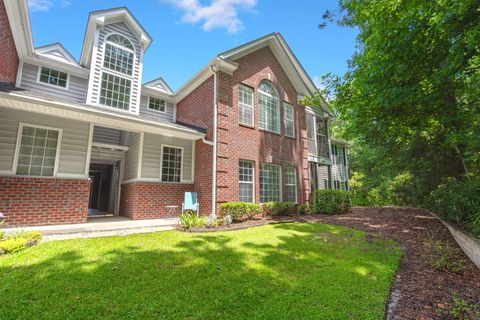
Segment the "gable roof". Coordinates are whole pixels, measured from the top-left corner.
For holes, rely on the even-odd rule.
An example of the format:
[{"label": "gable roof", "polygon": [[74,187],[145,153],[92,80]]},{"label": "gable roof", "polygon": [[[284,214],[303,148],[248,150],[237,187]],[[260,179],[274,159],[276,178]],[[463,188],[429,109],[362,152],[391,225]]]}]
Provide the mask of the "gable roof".
[{"label": "gable roof", "polygon": [[[318,92],[318,89],[313,81],[306,72],[280,33],[271,33],[219,54],[211,60],[208,64],[177,91],[178,98],[181,99],[185,96],[205,80],[212,74],[209,70],[212,65],[230,74],[239,67],[235,61],[242,57],[254,52],[266,46],[270,48],[299,95],[306,96],[310,96]],[[324,99],[322,97],[321,107],[326,112],[333,115]]]},{"label": "gable roof", "polygon": [[33,42],[31,30],[31,27],[28,10],[28,5],[26,0],[20,0],[18,1],[3,1],[12,33],[19,58],[21,58],[32,55],[34,52]]},{"label": "gable roof", "polygon": [[165,79],[161,78],[161,77],[146,83],[141,86],[144,87],[166,94],[171,95],[175,94],[174,93],[174,92],[168,85],[164,80]]},{"label": "gable roof", "polygon": [[152,41],[152,38],[126,7],[120,7],[111,9],[90,12],[87,24],[80,60],[80,65],[86,65],[90,62],[91,50],[94,40],[96,27],[119,22],[124,22],[133,34],[138,37],[144,50],[146,50]]},{"label": "gable roof", "polygon": [[74,65],[78,65],[78,63],[74,57],[59,43],[57,43],[59,42],[47,45],[35,48],[35,53],[41,56],[43,56],[51,59],[60,61],[65,63],[69,63]]}]

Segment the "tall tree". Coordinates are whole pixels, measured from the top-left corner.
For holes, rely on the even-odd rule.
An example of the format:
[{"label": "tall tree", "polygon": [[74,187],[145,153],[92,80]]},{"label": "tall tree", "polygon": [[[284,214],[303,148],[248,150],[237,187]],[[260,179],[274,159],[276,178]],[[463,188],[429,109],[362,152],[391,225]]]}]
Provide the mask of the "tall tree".
[{"label": "tall tree", "polygon": [[[343,132],[345,138],[353,139],[355,145],[354,168],[367,176],[373,164],[381,169],[380,177],[391,179],[397,175],[407,173],[412,177],[410,183],[415,190],[418,202],[435,187],[443,177],[451,176],[462,179],[479,175],[480,167],[480,0],[428,0],[424,1],[408,0],[340,0],[341,13],[335,17],[337,24],[359,28],[357,51],[351,59],[348,72],[342,77],[330,81],[330,87],[334,89],[335,95],[332,105],[344,125]],[[326,13],[323,18],[332,19],[332,13]]]}]

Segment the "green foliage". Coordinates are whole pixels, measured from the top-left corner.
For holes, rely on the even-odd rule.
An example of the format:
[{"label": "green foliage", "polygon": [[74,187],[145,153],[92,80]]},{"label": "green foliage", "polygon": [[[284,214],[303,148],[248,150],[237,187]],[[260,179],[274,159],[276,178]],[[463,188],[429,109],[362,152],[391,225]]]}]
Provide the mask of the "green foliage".
[{"label": "green foliage", "polygon": [[351,195],[349,191],[328,189],[323,190],[315,190],[315,199],[314,204],[311,208],[311,212],[315,214],[319,213],[324,214],[340,214],[349,212],[351,208]]},{"label": "green foliage", "polygon": [[311,213],[310,212],[310,209],[308,205],[306,204],[301,204],[297,206],[297,213],[302,215],[307,214]]},{"label": "green foliage", "polygon": [[26,248],[34,245],[39,242],[42,238],[42,234],[36,231],[27,232],[25,231],[20,231],[10,235],[4,240],[0,240],[0,253],[12,253],[17,252]]},{"label": "green foliage", "polygon": [[[327,96],[334,97],[329,105],[337,116],[339,126],[333,125],[339,137],[352,141],[350,164],[352,171],[363,175],[362,187],[354,192],[354,204],[375,204],[420,205],[429,194],[441,181],[443,177],[454,177],[458,179],[480,175],[480,45],[480,3],[476,0],[423,1],[371,0],[340,0],[340,15],[336,20],[341,25],[358,28],[359,32],[357,50],[350,63],[348,72],[342,77],[326,77]],[[319,98],[312,97],[310,102],[319,104]],[[402,185],[401,181],[406,179],[407,184]]]},{"label": "green foliage", "polygon": [[461,297],[458,293],[454,292],[452,298],[452,302],[448,304],[448,308],[441,310],[440,314],[448,319],[457,320],[463,320],[480,319],[480,304],[473,304],[468,302]]},{"label": "green foliage", "polygon": [[454,178],[447,178],[432,192],[426,201],[426,207],[447,221],[453,222],[463,227],[469,231],[475,236],[480,238],[480,178],[477,178],[465,181],[458,181]]},{"label": "green foliage", "polygon": [[262,212],[262,209],[260,205],[251,203],[241,202],[227,202],[229,203],[224,203],[220,205],[220,215],[223,216],[231,215],[234,221],[239,221],[243,219],[247,219],[253,216]]},{"label": "green foliage", "polygon": [[423,240],[424,252],[424,256],[428,265],[439,271],[461,272],[465,269],[464,261],[459,258],[455,253],[454,250],[448,242],[440,240],[435,240],[432,236],[428,236]]},{"label": "green foliage", "polygon": [[206,219],[204,216],[200,216],[195,212],[191,210],[186,210],[188,211],[183,212],[180,217],[180,224],[181,224],[183,228],[187,229],[196,228],[203,228],[206,224]]},{"label": "green foliage", "polygon": [[262,204],[262,208],[265,215],[270,216],[277,216],[293,214],[297,213],[296,204],[292,202],[267,202]]}]

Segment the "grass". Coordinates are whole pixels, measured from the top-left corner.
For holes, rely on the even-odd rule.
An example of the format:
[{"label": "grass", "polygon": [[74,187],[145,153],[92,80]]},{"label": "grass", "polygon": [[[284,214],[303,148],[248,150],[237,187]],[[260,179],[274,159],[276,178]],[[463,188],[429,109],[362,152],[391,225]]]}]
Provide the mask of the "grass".
[{"label": "grass", "polygon": [[367,241],[364,233],[341,227],[318,224],[295,223],[264,226],[239,231],[193,234],[175,231],[141,235],[49,242],[0,258],[0,319],[268,319],[382,319],[389,288],[403,251],[393,242],[383,240]]}]

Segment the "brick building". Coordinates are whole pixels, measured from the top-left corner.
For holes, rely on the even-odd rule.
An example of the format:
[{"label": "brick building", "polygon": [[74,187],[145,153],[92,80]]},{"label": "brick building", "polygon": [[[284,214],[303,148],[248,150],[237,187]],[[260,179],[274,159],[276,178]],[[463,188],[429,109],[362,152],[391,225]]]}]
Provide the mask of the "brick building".
[{"label": "brick building", "polygon": [[20,226],[85,222],[89,216],[106,215],[121,215],[133,219],[145,219],[166,216],[171,206],[181,207],[185,192],[197,192],[202,215],[215,213],[219,204],[232,201],[256,202],[287,201],[302,203],[309,201],[311,190],[318,188],[348,189],[348,164],[346,143],[329,137],[328,124],[332,115],[325,103],[315,108],[299,106],[299,101],[305,96],[314,94],[317,89],[280,34],[273,33],[217,55],[175,93],[162,78],[142,84],[142,61],[151,41],[150,36],[126,8],[97,11],[89,14],[81,57],[78,62],[60,43],[34,48],[32,40],[26,0],[15,1],[0,1],[1,53],[0,68],[0,211],[5,215],[7,226]]}]

